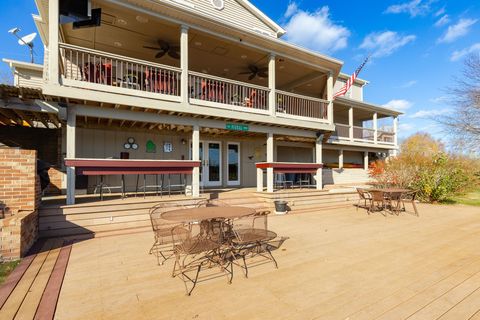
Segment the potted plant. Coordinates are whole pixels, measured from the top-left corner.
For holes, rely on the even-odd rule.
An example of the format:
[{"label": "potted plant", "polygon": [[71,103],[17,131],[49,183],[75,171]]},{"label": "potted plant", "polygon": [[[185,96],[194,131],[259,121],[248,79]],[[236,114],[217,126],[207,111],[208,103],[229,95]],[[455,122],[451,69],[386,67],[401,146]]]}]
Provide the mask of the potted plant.
[{"label": "potted plant", "polygon": [[280,215],[282,214],[286,214],[288,210],[288,205],[287,207],[288,202],[284,200],[276,200],[274,201],[275,209],[275,213]]}]

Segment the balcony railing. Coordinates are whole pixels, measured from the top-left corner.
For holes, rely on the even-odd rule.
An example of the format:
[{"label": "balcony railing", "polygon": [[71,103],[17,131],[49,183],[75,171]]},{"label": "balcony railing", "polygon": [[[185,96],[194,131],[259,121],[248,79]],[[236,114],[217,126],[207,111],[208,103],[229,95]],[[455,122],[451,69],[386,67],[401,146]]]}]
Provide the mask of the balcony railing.
[{"label": "balcony railing", "polygon": [[327,119],[328,101],[316,98],[304,96],[287,92],[276,90],[276,94],[277,110],[276,108],[277,115],[281,115],[282,113],[294,116],[318,119]]},{"label": "balcony railing", "polygon": [[374,141],[374,138],[375,130],[373,129],[363,127],[353,126],[353,136],[354,140],[359,140]]},{"label": "balcony railing", "polygon": [[247,109],[268,111],[269,105],[268,101],[269,89],[264,87],[254,85],[237,81],[204,74],[190,71],[189,76],[190,98],[192,102],[200,104],[211,102],[218,104],[234,106]]},{"label": "balcony railing", "polygon": [[392,144],[396,141],[394,139],[395,134],[393,132],[389,131],[382,130],[378,130],[377,133],[377,142],[381,143]]},{"label": "balcony railing", "polygon": [[181,70],[177,68],[141,60],[134,59],[86,48],[61,43],[60,46],[60,51],[62,59],[61,69],[61,73],[65,79],[104,85],[114,87],[124,88],[153,93],[159,93],[174,96],[180,96],[181,76]]},{"label": "balcony railing", "polygon": [[335,136],[339,138],[344,138],[349,139],[350,135],[350,126],[348,125],[337,123],[335,125]]}]

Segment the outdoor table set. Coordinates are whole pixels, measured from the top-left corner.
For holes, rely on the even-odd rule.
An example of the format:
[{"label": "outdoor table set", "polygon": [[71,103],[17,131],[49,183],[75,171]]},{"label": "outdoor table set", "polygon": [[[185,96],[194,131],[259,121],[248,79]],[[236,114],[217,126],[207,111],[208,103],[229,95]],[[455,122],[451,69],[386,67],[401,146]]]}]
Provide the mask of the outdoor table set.
[{"label": "outdoor table set", "polygon": [[200,273],[208,273],[211,278],[218,276],[218,271],[214,277],[211,273],[217,270],[227,277],[228,284],[232,282],[233,276],[233,265],[240,267],[247,278],[248,272],[247,259],[261,256],[263,261],[271,261],[277,269],[277,263],[271,251],[275,247],[270,242],[277,238],[277,234],[267,228],[267,220],[268,212],[256,212],[253,208],[230,206],[215,200],[211,201],[202,200],[185,206],[169,202],[161,203],[151,208],[150,215],[155,241],[149,253],[156,256],[159,265],[164,263],[171,258],[175,260],[172,272],[172,277],[178,277],[183,281],[187,295],[191,294],[198,282],[207,279],[199,277]]},{"label": "outdoor table set", "polygon": [[398,215],[402,211],[406,211],[405,203],[411,203],[415,213],[417,216],[419,215],[415,203],[417,192],[409,189],[391,187],[387,188],[368,188],[370,189],[357,188],[357,192],[359,196],[359,200],[357,204],[357,210],[363,200],[365,209],[367,209],[368,213],[376,211],[382,211],[389,210],[390,212]]}]

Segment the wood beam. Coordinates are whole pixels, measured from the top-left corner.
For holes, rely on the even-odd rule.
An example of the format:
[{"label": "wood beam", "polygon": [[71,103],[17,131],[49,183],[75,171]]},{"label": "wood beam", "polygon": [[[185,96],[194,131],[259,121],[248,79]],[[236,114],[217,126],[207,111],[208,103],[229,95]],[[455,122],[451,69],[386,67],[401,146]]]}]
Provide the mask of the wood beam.
[{"label": "wood beam", "polygon": [[33,122],[31,118],[26,114],[22,111],[20,110],[12,109],[14,113],[18,115],[21,120],[24,121],[28,123],[30,127],[34,128],[35,127]]}]

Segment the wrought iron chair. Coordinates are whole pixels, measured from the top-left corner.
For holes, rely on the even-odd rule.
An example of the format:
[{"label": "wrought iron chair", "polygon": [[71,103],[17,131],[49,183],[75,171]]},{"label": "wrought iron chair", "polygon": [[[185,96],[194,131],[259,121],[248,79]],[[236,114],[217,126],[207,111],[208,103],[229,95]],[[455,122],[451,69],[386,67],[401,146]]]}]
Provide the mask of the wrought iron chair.
[{"label": "wrought iron chair", "polygon": [[406,210],[405,205],[405,203],[411,203],[413,207],[414,211],[417,216],[419,216],[419,215],[415,202],[418,191],[410,191],[412,192],[407,192],[402,194],[400,198],[400,200],[398,204],[400,207],[400,202],[403,207],[403,210]]},{"label": "wrought iron chair", "polygon": [[386,207],[387,202],[383,191],[376,191],[374,190],[369,192],[371,196],[371,200],[369,209],[368,210],[369,215],[371,213],[369,212],[374,212],[374,209],[380,209],[379,211],[383,212]]},{"label": "wrought iron chair", "polygon": [[[278,268],[278,264],[272,254],[268,242],[278,237],[275,232],[268,230],[267,218],[268,214],[263,214],[259,215],[255,214],[254,215],[234,220],[232,224],[232,230],[233,236],[230,241],[230,251],[235,264],[243,269],[245,277],[248,277],[248,273],[247,258],[253,258],[257,256],[260,256],[270,261]],[[243,264],[236,263],[236,261],[242,258]]]},{"label": "wrought iron chair", "polygon": [[[193,224],[188,227],[184,226],[177,226],[172,229],[172,242],[177,243],[174,247],[175,261],[174,267],[172,273],[172,277],[178,277],[183,281],[186,291],[186,295],[190,296],[199,281],[199,275],[202,270],[218,267],[227,277],[228,284],[232,283],[233,273],[232,262],[225,258],[225,254],[222,249],[223,227],[218,228],[209,221],[203,221],[199,224]],[[191,288],[187,285],[191,282]]]},{"label": "wrought iron chair", "polygon": [[[359,200],[358,200],[356,208],[358,212],[358,208],[360,207],[360,204],[363,200],[364,202],[364,208],[367,209],[371,206],[371,203],[372,197],[368,191],[362,188],[357,188],[356,190],[359,196]],[[368,201],[368,206],[367,204]]]},{"label": "wrought iron chair", "polygon": [[[161,214],[168,211],[185,208],[185,206],[174,203],[164,202],[166,203],[160,203],[151,208],[149,212],[152,228],[154,235],[154,242],[148,254],[152,254],[156,256],[158,265],[163,265],[165,261],[166,261],[174,256],[174,247],[176,243],[172,241],[172,229],[178,225],[164,220],[161,218]],[[161,257],[163,260],[159,261]]]}]

